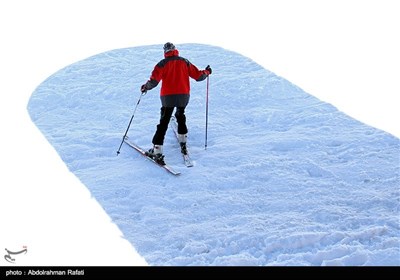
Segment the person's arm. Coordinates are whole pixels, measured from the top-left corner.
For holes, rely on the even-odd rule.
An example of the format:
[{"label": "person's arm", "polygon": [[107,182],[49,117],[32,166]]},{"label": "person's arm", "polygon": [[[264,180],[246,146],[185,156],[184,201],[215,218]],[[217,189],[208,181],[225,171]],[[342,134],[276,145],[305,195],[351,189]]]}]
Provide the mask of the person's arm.
[{"label": "person's arm", "polygon": [[204,69],[206,70],[200,70],[194,65],[190,63],[189,64],[189,76],[197,81],[202,81],[206,79],[212,72],[212,71],[209,65]]},{"label": "person's arm", "polygon": [[141,86],[141,92],[145,92],[154,88],[158,85],[161,79],[162,75],[161,68],[156,65],[153,70],[149,79],[146,83]]}]

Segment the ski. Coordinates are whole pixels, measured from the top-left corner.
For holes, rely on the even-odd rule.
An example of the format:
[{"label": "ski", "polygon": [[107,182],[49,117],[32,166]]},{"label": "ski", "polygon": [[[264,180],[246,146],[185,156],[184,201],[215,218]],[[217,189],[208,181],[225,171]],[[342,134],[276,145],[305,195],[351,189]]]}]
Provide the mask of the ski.
[{"label": "ski", "polygon": [[[178,144],[180,144],[179,142],[178,131],[178,127],[176,119],[173,115],[171,118],[171,119],[170,123],[174,132],[175,135],[178,141]],[[193,167],[193,163],[190,157],[188,152],[185,154],[181,152],[185,166],[188,167]]]},{"label": "ski", "polygon": [[147,157],[146,151],[131,141],[129,140],[128,136],[125,136],[124,141],[127,145],[131,147],[135,150],[139,152],[139,153],[150,161],[154,163],[158,166],[164,169],[170,173],[177,176],[178,175],[182,174],[181,173],[175,170],[170,166],[166,164],[163,165],[152,158],[148,156]]}]

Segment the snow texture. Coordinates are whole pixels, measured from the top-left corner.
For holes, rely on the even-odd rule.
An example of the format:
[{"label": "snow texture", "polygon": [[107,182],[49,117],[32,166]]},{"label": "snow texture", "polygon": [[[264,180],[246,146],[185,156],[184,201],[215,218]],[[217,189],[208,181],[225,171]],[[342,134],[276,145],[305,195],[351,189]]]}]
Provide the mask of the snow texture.
[{"label": "snow texture", "polygon": [[[148,78],[154,65],[162,58],[162,45],[151,45],[113,50],[98,54],[68,66],[52,75],[36,88],[29,101],[28,110],[32,120],[56,150],[68,168],[87,188],[122,232],[124,237],[150,265],[217,266],[375,266],[400,265],[399,194],[399,138],[362,123],[337,110],[334,106],[323,102],[286,80],[265,69],[249,58],[219,47],[199,44],[177,44],[180,54],[202,69],[209,63],[213,70],[209,83],[208,140],[205,144],[206,82],[191,81],[191,99],[187,109],[188,147],[195,165],[191,169],[184,166],[177,142],[171,128],[167,132],[164,149],[166,162],[181,172],[181,176],[173,176],[145,159],[124,143],[117,157],[117,151],[140,96],[139,88]],[[159,86],[141,98],[128,133],[129,137],[144,148],[150,148],[152,137],[159,119]]]}]

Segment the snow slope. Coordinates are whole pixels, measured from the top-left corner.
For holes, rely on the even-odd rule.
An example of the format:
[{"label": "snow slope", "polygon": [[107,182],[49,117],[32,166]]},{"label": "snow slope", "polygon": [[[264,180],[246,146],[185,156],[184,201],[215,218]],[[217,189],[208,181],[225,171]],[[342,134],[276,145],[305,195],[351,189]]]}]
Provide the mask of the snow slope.
[{"label": "snow slope", "polygon": [[[214,73],[210,76],[208,142],[205,151],[205,105],[206,83],[192,81],[192,95],[187,111],[189,131],[188,145],[196,166],[189,168],[184,167],[172,130],[167,132],[165,144],[166,161],[183,173],[178,177],[172,176],[143,158],[124,144],[118,157],[116,153],[140,95],[139,88],[147,79],[153,67],[162,57],[162,45],[153,45],[112,50],[79,61],[55,73],[38,86],[29,101],[28,110],[33,121],[56,150],[66,165],[88,189],[128,240],[149,265],[400,265],[399,198],[399,139],[388,133],[366,125],[344,114],[331,105],[323,102],[240,54],[215,46],[195,44],[182,44],[177,46],[181,54],[200,68],[211,65]],[[142,97],[128,135],[144,148],[149,147],[159,116],[159,86]]]}]

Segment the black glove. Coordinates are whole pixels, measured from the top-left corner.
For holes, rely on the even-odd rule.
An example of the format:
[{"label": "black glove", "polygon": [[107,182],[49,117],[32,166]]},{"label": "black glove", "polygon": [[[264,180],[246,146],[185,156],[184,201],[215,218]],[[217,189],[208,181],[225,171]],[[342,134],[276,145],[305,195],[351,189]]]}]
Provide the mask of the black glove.
[{"label": "black glove", "polygon": [[142,94],[145,94],[147,91],[146,84],[144,84],[142,85],[140,91],[141,89]]},{"label": "black glove", "polygon": [[210,66],[211,65],[206,65],[208,66],[204,69],[210,72],[209,73],[210,75],[212,72],[212,70]]}]

